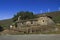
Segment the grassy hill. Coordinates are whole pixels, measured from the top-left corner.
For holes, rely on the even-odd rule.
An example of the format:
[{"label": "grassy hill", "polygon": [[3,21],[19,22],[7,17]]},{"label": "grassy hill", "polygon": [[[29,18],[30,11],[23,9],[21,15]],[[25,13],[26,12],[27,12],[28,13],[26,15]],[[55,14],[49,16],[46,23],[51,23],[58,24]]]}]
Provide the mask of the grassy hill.
[{"label": "grassy hill", "polygon": [[59,22],[60,24],[60,11],[56,11],[56,12],[47,13],[47,15],[51,16],[52,18],[55,22]]},{"label": "grassy hill", "polygon": [[[37,14],[37,16],[43,16],[41,15],[45,14],[52,17],[52,19],[56,22],[60,22],[60,11],[54,11],[56,12],[51,12],[47,13]],[[10,26],[8,25],[12,24],[13,20],[11,19],[7,19],[5,20],[0,20],[0,25],[3,26]]]},{"label": "grassy hill", "polygon": [[11,19],[6,19],[4,20],[0,20],[0,25],[4,27],[8,27],[11,23],[12,25],[13,20]]},{"label": "grassy hill", "polygon": [[51,16],[52,18],[52,20],[56,21],[54,22],[59,22],[60,24],[60,11],[56,11],[54,12],[50,12],[41,14],[37,14],[37,16],[42,16],[44,14],[48,15],[46,16]]}]

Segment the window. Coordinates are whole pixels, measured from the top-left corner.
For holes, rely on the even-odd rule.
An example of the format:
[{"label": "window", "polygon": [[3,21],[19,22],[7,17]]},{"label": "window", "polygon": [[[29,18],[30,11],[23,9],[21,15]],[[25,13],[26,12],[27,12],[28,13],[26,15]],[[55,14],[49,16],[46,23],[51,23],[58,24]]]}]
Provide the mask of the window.
[{"label": "window", "polygon": [[43,21],[44,23],[44,20]]},{"label": "window", "polygon": [[33,24],[33,21],[31,21],[31,24]]}]

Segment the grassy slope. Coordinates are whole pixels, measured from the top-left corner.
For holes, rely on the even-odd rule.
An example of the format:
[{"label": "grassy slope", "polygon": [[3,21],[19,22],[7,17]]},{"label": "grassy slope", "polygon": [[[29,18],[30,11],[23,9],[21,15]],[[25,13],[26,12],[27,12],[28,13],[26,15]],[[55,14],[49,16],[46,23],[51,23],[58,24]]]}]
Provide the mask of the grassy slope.
[{"label": "grassy slope", "polygon": [[52,19],[56,22],[60,22],[60,11],[56,11],[54,12],[44,13],[40,15],[38,13],[38,16],[43,16],[41,15],[45,14],[52,17]]},{"label": "grassy slope", "polygon": [[53,12],[46,14],[53,17],[52,19],[56,22],[60,22],[60,11],[55,11],[57,12]]},{"label": "grassy slope", "polygon": [[12,19],[7,19],[3,20],[0,20],[0,25],[3,26],[10,26],[8,25],[12,24]]},{"label": "grassy slope", "polygon": [[[52,17],[52,19],[56,22],[60,22],[60,11],[54,11],[56,12],[45,13],[43,14],[48,14],[47,15]],[[4,20],[0,20],[0,25],[5,26],[10,26],[8,25],[12,24],[12,19],[8,19]],[[42,14],[37,14],[37,16],[41,16]]]}]

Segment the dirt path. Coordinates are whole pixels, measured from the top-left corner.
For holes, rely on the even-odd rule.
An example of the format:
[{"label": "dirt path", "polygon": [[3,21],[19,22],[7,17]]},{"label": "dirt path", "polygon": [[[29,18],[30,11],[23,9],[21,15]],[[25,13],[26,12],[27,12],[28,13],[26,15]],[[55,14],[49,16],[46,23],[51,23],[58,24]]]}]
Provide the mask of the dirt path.
[{"label": "dirt path", "polygon": [[32,34],[33,35],[12,35],[0,36],[0,40],[60,40],[60,34],[56,35],[52,34],[53,35],[48,35],[40,34],[36,35]]}]

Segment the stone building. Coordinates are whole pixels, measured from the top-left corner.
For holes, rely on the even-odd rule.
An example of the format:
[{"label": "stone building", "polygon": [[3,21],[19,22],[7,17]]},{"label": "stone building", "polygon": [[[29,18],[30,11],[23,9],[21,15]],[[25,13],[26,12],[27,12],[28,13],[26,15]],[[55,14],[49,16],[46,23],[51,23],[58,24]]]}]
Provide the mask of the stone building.
[{"label": "stone building", "polygon": [[25,32],[25,29],[27,33],[30,32],[31,34],[34,29],[36,33],[36,29],[37,31],[39,29],[40,31],[39,27],[43,26],[44,24],[44,26],[47,25],[47,26],[50,25],[50,26],[55,24],[53,20],[47,16],[41,16],[37,18],[33,19],[24,20],[20,20],[20,16],[19,15],[17,22],[16,20],[17,25],[17,29],[20,30],[24,30]]},{"label": "stone building", "polygon": [[17,21],[17,26],[20,26],[23,25],[21,26],[26,25],[54,25],[55,24],[53,20],[50,18],[46,16],[42,16],[34,19],[25,20],[21,20]]}]

